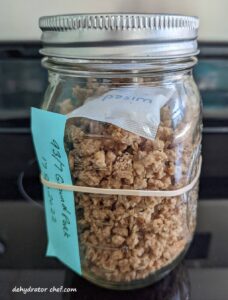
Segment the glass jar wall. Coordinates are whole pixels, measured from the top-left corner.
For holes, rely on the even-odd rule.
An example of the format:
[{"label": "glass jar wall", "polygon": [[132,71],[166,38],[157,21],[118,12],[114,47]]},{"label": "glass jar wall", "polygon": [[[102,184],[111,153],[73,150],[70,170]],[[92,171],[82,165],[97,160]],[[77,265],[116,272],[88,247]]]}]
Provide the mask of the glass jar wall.
[{"label": "glass jar wall", "polygon": [[[91,67],[89,63],[79,67],[75,62],[76,74],[69,69],[61,71],[61,65],[56,65],[46,60],[43,64],[50,69],[49,73],[50,83],[45,96],[44,109],[63,114],[68,114],[88,102],[103,96],[111,90],[130,90],[134,87],[149,87],[153,90],[158,90],[165,94],[171,89],[172,91],[166,104],[160,110],[160,123],[155,140],[144,138],[114,125],[85,118],[70,117],[66,123],[65,136],[65,147],[69,160],[73,183],[78,186],[113,189],[156,190],[166,191],[180,189],[189,184],[195,177],[199,167],[201,140],[201,104],[199,94],[193,78],[191,68],[194,60],[182,62],[168,63],[169,69],[173,67],[173,71],[166,71],[167,65],[161,70],[157,71],[153,63],[148,64],[146,71],[140,70],[141,64],[134,64],[137,75],[125,69],[125,73],[119,72],[126,66],[121,63],[110,70],[106,69],[98,63],[90,75]],[[131,288],[146,285],[162,277],[175,266],[185,253],[191,241],[195,230],[198,187],[198,181],[191,190],[177,197],[168,197],[109,195],[86,193],[75,193],[75,199],[83,276],[88,279],[103,286],[115,288]],[[51,69],[58,67],[58,72]]]}]

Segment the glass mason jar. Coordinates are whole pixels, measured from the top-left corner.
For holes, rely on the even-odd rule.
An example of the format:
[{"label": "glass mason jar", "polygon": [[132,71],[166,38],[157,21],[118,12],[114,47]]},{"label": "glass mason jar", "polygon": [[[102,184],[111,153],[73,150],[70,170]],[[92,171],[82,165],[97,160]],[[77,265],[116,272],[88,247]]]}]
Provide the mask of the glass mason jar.
[{"label": "glass mason jar", "polygon": [[[87,192],[74,192],[82,271],[83,277],[94,283],[105,287],[119,289],[129,289],[145,286],[161,278],[174,268],[183,257],[190,244],[195,230],[200,166],[201,137],[202,121],[200,96],[192,74],[192,67],[196,64],[198,19],[194,17],[170,15],[129,15],[123,14],[101,15],[77,15],[44,17],[40,19],[40,27],[43,31],[42,39],[44,46],[40,52],[46,56],[43,60],[43,65],[49,71],[49,85],[46,92],[43,109],[62,114],[72,115],[67,121],[65,131],[65,145],[74,186],[89,187]],[[91,187],[97,189],[107,189],[107,193],[92,192]],[[151,107],[142,110],[144,103],[150,98]],[[84,108],[84,115],[74,114],[80,108]],[[94,105],[92,111],[87,111],[87,103]],[[101,106],[100,99],[110,101]],[[149,191],[148,195],[142,191]]]}]

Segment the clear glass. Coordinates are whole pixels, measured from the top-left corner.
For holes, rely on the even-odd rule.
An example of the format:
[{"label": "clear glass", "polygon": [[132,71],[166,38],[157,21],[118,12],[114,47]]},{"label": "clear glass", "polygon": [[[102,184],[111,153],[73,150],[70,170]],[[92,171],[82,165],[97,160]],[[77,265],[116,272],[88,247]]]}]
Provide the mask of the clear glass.
[{"label": "clear glass", "polygon": [[[192,75],[192,68],[196,59],[141,62],[106,62],[102,61],[90,62],[45,59],[44,64],[49,70],[49,86],[46,93],[43,108],[50,111],[66,114],[81,106],[87,101],[91,101],[113,89],[123,89],[135,86],[158,88],[165,92],[170,86],[176,91],[160,111],[160,123],[154,140],[142,137],[114,125],[84,118],[70,118],[67,122],[65,132],[65,147],[74,184],[89,187],[150,190],[175,190],[185,186],[193,180],[198,169],[201,149],[201,133],[202,125],[200,96]],[[195,230],[198,193],[198,182],[191,191],[176,197],[154,197],[105,195],[82,193],[75,193],[75,199],[82,271],[84,277],[96,284],[109,288],[122,289],[130,289],[145,286],[161,278],[174,268],[183,257],[189,246]]]}]

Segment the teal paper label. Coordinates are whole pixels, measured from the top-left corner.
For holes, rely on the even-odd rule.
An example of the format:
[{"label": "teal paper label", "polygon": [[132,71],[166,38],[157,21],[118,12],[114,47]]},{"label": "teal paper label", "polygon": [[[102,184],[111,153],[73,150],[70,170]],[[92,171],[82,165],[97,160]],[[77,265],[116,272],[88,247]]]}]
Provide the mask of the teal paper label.
[{"label": "teal paper label", "polygon": [[[55,189],[43,186],[48,237],[48,246],[46,255],[56,257],[73,270],[79,274],[81,274],[81,268],[79,250],[77,229],[74,196],[73,192],[59,189]],[[64,147],[64,133],[66,121],[66,116],[59,114],[45,111],[40,109],[32,108],[32,134],[38,160],[42,175],[46,180],[62,184],[72,184],[72,182],[68,160]]]}]

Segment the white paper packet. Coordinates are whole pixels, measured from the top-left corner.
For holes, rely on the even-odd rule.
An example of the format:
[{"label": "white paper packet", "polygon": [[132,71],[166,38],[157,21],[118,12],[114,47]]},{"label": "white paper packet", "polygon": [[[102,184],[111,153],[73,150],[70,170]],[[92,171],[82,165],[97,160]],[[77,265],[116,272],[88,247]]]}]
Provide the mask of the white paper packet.
[{"label": "white paper packet", "polygon": [[88,98],[84,104],[67,115],[68,118],[78,117],[82,117],[94,120],[113,124],[121,128],[143,137],[154,140],[156,136],[157,130],[160,123],[160,109],[173,97],[176,92],[174,87],[167,85],[168,86],[158,87],[134,86],[120,87],[109,91],[101,96],[93,97]]}]

